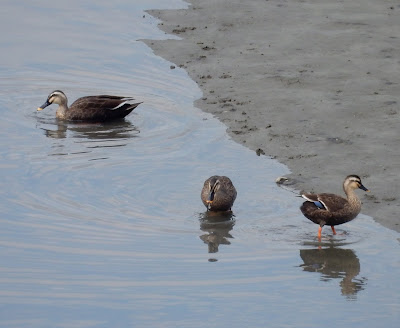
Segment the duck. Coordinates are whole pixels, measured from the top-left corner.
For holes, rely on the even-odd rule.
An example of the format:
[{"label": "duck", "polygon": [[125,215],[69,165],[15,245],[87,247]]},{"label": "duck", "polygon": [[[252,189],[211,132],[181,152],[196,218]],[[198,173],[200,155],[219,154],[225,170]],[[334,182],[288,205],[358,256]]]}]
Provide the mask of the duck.
[{"label": "duck", "polygon": [[344,180],[343,185],[343,189],[347,197],[347,199],[339,195],[328,193],[315,194],[311,193],[301,193],[301,195],[306,201],[301,205],[300,209],[304,216],[313,222],[319,225],[318,238],[320,241],[323,225],[330,225],[333,233],[336,236],[336,232],[334,226],[346,223],[354,219],[361,212],[361,202],[355,192],[356,189],[361,189],[367,192],[370,192],[362,183],[361,178],[357,175],[348,175]]},{"label": "duck", "polygon": [[220,212],[225,211],[230,211],[237,196],[237,192],[232,182],[229,177],[223,176],[216,176],[212,176],[205,181],[203,188],[201,192],[201,199],[204,205],[208,211]]},{"label": "duck", "polygon": [[142,102],[134,102],[133,97],[126,97],[106,95],[88,96],[79,98],[68,107],[68,100],[64,92],[60,90],[55,90],[49,94],[45,103],[36,110],[40,111],[52,104],[58,104],[59,106],[56,112],[56,117],[60,119],[75,121],[104,122],[123,118],[133,111]]}]

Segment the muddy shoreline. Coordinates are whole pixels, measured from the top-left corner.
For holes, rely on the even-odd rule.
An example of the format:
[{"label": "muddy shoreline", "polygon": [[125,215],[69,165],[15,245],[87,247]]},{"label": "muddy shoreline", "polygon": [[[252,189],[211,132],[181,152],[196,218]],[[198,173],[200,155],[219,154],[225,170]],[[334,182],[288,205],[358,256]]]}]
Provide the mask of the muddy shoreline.
[{"label": "muddy shoreline", "polygon": [[159,27],[167,33],[179,36],[181,40],[143,40],[156,54],[185,69],[203,91],[203,97],[194,104],[205,111],[213,114],[225,124],[232,139],[255,151],[259,155],[272,157],[287,165],[292,173],[289,177],[292,188],[300,190],[341,193],[342,180],[349,174],[359,174],[372,193],[359,192],[363,204],[362,213],[369,215],[385,226],[400,232],[399,210],[400,170],[400,111],[398,98],[400,83],[400,6],[396,1],[355,0],[350,3],[336,2],[331,3],[321,0],[308,1],[260,0],[245,1],[235,0],[191,0],[187,10],[150,10],[149,14],[162,20]]}]

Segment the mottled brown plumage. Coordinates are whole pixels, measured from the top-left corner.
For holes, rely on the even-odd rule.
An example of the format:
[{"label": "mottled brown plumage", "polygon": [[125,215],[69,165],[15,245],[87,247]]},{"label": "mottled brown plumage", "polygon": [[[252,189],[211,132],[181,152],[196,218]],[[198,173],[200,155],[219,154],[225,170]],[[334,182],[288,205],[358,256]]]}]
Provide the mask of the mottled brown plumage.
[{"label": "mottled brown plumage", "polygon": [[201,198],[204,205],[211,211],[230,211],[237,196],[237,192],[231,181],[228,177],[224,176],[212,176],[204,182],[204,185],[201,194]]},{"label": "mottled brown plumage", "polygon": [[59,106],[56,113],[56,117],[62,119],[78,121],[104,122],[122,118],[129,114],[133,110],[141,103],[133,103],[134,98],[128,97],[112,96],[108,95],[88,96],[77,99],[69,108],[67,104],[68,102],[66,95],[61,90],[54,90],[48,97],[46,101],[38,110],[41,110],[53,103],[58,104]]},{"label": "mottled brown plumage", "polygon": [[356,175],[348,175],[343,182],[343,188],[346,195],[347,199],[338,195],[326,193],[318,194],[314,194],[302,193],[302,197],[306,199],[300,208],[304,216],[313,222],[320,225],[318,236],[320,239],[322,228],[325,224],[331,226],[333,233],[336,234],[334,227],[335,225],[339,225],[353,220],[359,213],[361,209],[361,203],[354,190],[358,188],[367,191],[369,190],[362,185],[360,177]]}]

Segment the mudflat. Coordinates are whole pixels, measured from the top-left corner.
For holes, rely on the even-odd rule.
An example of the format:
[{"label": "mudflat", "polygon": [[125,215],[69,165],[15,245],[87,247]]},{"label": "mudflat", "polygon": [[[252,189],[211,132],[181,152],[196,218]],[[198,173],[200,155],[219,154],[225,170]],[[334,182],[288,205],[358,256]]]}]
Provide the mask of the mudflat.
[{"label": "mudflat", "polygon": [[184,10],[153,10],[148,12],[162,21],[159,27],[167,33],[179,36],[182,40],[145,40],[155,53],[185,69],[203,90],[203,97],[194,104],[205,111],[213,114],[225,124],[232,139],[252,149],[259,155],[274,158],[288,166],[291,171],[288,182],[294,189],[312,192],[327,192],[343,194],[342,185],[345,175],[358,174],[371,193],[358,192],[363,203],[362,211],[385,226],[400,232],[400,106],[400,5],[398,1],[364,0],[343,1],[305,0],[292,1],[278,0],[189,0],[190,6]]}]

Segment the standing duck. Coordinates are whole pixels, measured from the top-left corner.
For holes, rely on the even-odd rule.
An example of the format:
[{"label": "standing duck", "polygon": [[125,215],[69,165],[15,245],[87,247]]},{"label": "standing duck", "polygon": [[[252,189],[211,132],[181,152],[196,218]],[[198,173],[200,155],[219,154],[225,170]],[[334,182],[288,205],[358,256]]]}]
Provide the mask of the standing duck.
[{"label": "standing duck", "polygon": [[59,106],[56,113],[56,118],[77,121],[81,121],[102,122],[121,119],[127,115],[141,103],[133,103],[134,98],[128,97],[112,96],[108,95],[88,96],[79,98],[69,107],[67,106],[68,100],[65,94],[59,90],[54,90],[48,97],[45,103],[37,109],[39,111],[52,104],[58,104]]},{"label": "standing duck", "polygon": [[205,181],[201,194],[201,198],[204,205],[211,211],[230,211],[237,196],[237,192],[231,181],[228,177],[224,176],[212,176]]},{"label": "standing duck", "polygon": [[354,219],[359,213],[361,209],[361,203],[355,192],[355,189],[361,189],[368,192],[369,190],[363,185],[359,176],[355,175],[348,175],[343,182],[343,188],[346,195],[347,199],[338,195],[326,193],[316,194],[302,193],[301,196],[306,200],[300,208],[304,216],[313,222],[320,225],[318,233],[318,238],[321,239],[321,233],[323,225],[330,225],[334,235],[336,234],[334,226],[348,222]]}]

